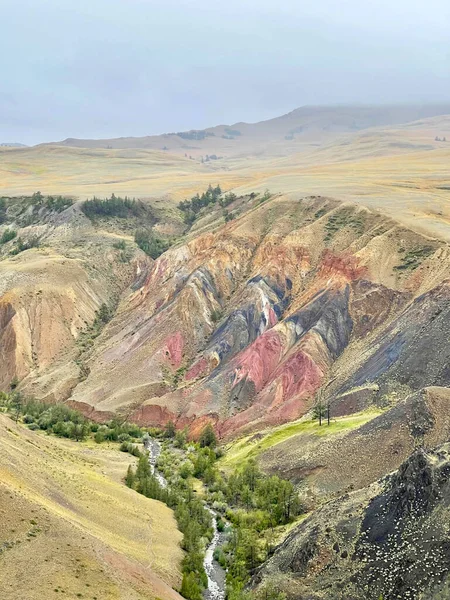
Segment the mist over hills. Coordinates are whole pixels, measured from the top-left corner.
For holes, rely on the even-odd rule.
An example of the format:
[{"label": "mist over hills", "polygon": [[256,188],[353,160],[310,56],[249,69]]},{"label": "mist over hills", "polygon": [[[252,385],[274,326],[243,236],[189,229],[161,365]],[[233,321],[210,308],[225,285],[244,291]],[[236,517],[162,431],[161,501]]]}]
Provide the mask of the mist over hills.
[{"label": "mist over hills", "polygon": [[196,157],[208,154],[230,156],[241,154],[280,154],[296,151],[304,145],[311,145],[323,142],[343,133],[352,133],[374,127],[387,127],[425,119],[450,113],[450,103],[442,104],[375,106],[326,106],[322,107],[306,106],[294,110],[287,114],[269,120],[256,123],[246,123],[240,122],[230,125],[220,125],[204,129],[140,137],[127,137],[97,140],[68,138],[55,144],[73,147],[118,149],[131,148],[144,148],[191,155]]}]

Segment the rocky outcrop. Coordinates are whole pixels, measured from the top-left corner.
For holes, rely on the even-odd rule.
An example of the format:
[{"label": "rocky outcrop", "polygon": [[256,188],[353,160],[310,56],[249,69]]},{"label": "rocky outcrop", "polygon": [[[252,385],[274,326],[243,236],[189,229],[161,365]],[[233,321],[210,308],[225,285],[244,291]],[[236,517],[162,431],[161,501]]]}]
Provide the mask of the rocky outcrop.
[{"label": "rocky outcrop", "polygon": [[448,520],[450,516],[450,446],[445,444],[432,451],[418,449],[391,475],[361,490],[344,495],[315,511],[292,532],[253,578],[253,586],[258,587],[266,578],[276,579],[279,589],[287,591],[288,597],[301,599],[322,598],[365,600],[377,600],[381,597],[386,600],[418,599],[429,593],[450,575],[450,545],[448,541]]}]

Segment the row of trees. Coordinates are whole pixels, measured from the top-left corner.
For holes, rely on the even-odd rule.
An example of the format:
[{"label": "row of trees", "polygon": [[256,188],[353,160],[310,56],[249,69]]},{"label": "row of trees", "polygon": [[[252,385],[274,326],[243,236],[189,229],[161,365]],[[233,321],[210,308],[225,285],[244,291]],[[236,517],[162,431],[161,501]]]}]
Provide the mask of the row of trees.
[{"label": "row of trees", "polygon": [[136,425],[116,419],[103,424],[99,424],[86,419],[81,412],[64,404],[52,404],[25,397],[14,388],[10,393],[0,392],[0,405],[9,412],[16,422],[20,419],[32,430],[41,430],[57,436],[82,441],[89,437],[100,443],[107,441],[124,442],[141,439],[144,431]]},{"label": "row of trees", "polygon": [[90,200],[86,200],[82,205],[82,210],[86,216],[92,220],[102,217],[109,217],[128,218],[132,216],[137,217],[141,217],[149,212],[149,208],[142,202],[134,199],[118,197],[113,193],[110,198],[99,199],[95,197]]},{"label": "row of trees", "polygon": [[61,195],[55,196],[50,195],[45,197],[40,191],[36,191],[38,192],[33,193],[30,199],[30,203],[34,206],[39,207],[44,207],[51,211],[61,212],[73,204],[73,198],[67,197]]},{"label": "row of trees", "polygon": [[185,200],[179,203],[178,207],[184,214],[184,220],[186,224],[191,225],[196,219],[202,209],[210,205],[216,204],[222,194],[222,191],[219,184],[213,188],[210,184],[207,190],[200,195],[198,193],[189,200]]}]

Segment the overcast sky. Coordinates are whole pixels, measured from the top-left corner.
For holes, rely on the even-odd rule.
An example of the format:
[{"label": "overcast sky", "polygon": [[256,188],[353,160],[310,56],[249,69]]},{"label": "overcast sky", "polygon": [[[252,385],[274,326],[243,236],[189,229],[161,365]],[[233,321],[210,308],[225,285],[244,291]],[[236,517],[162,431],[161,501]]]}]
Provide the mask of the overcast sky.
[{"label": "overcast sky", "polygon": [[450,100],[450,0],[0,0],[0,142],[36,143],[74,137],[96,137],[137,136],[244,121],[256,121],[279,115],[304,104],[423,102]]}]

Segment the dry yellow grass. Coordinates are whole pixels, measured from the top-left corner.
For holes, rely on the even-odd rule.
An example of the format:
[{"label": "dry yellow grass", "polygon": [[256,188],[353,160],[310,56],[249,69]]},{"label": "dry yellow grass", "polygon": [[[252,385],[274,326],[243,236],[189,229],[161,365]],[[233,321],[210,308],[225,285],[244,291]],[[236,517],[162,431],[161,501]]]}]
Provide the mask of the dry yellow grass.
[{"label": "dry yellow grass", "polygon": [[162,503],[144,498],[124,485],[122,479],[128,464],[135,459],[111,447],[77,443],[31,432],[0,414],[0,551],[0,597],[5,600],[23,598],[39,600],[61,596],[65,598],[131,599],[164,598],[176,600],[181,597],[172,589],[180,586],[181,538],[172,512]]},{"label": "dry yellow grass", "polygon": [[72,194],[82,199],[95,195],[104,196],[113,193],[151,199],[165,207],[174,206],[180,199],[202,190],[210,183],[220,183],[223,188],[244,192],[268,188],[272,191],[300,195],[324,195],[358,203],[384,212],[409,226],[433,236],[450,240],[450,176],[449,171],[450,143],[435,142],[436,135],[446,134],[450,141],[450,117],[443,116],[397,127],[379,128],[338,136],[329,141],[307,147],[285,142],[285,158],[279,158],[282,149],[277,147],[277,156],[261,155],[257,150],[264,141],[257,138],[242,154],[203,164],[168,152],[144,149],[112,149],[76,148],[61,146],[41,146],[33,148],[0,149],[0,185],[4,194],[30,193],[39,189],[44,193]]}]

